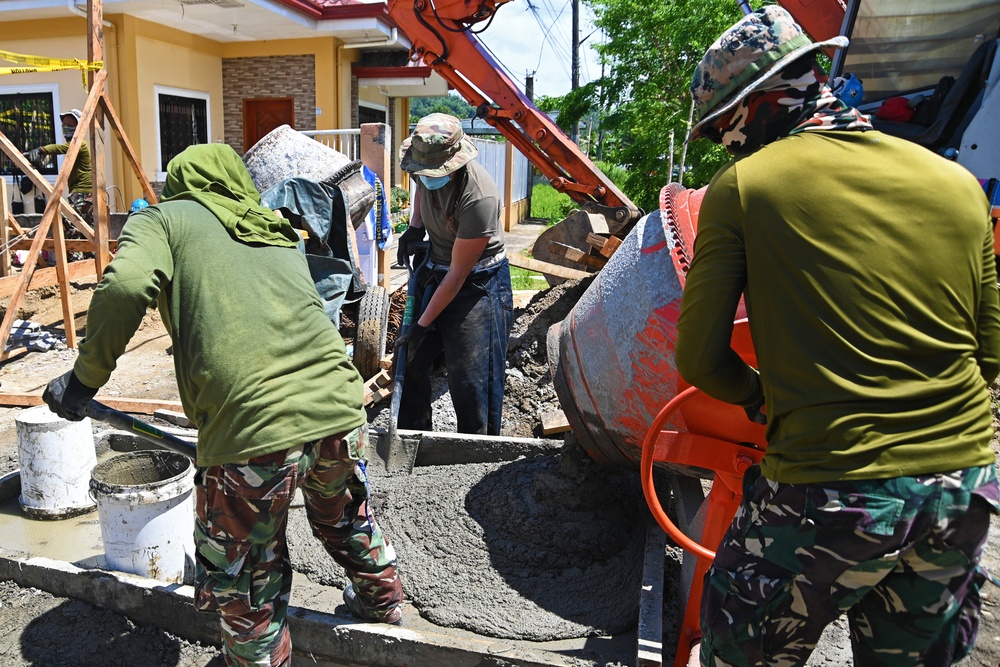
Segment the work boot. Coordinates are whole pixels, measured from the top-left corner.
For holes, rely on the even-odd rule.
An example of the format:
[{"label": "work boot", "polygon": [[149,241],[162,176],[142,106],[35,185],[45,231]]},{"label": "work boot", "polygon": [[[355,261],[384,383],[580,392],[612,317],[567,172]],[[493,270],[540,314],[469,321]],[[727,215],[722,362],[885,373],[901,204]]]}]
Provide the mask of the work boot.
[{"label": "work boot", "polygon": [[401,607],[397,606],[387,612],[380,614],[367,611],[357,594],[351,583],[348,583],[343,592],[343,599],[345,604],[352,615],[361,620],[369,622],[377,622],[400,626],[402,625]]}]

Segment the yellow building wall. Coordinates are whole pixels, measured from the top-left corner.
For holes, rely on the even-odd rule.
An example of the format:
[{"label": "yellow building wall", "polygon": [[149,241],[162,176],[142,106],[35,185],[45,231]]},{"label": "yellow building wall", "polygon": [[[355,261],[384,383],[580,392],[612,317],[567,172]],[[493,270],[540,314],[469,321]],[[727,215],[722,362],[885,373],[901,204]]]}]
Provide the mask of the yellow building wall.
[{"label": "yellow building wall", "polygon": [[223,101],[221,44],[203,38],[142,21],[136,21],[134,66],[137,73],[135,77],[137,134],[143,138],[139,152],[143,168],[149,180],[163,180],[158,148],[157,101],[157,87],[167,87],[209,95],[208,109],[209,117],[208,141],[221,142],[223,138]]}]

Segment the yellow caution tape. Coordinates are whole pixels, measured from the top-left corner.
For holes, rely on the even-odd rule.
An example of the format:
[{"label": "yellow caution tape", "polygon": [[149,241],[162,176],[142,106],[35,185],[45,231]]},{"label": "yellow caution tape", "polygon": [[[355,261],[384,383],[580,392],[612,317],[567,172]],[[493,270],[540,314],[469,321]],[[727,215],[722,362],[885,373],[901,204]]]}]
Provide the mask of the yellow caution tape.
[{"label": "yellow caution tape", "polygon": [[81,70],[85,88],[86,86],[86,72],[91,71],[97,71],[104,67],[104,61],[91,62],[79,59],[58,59],[27,55],[0,50],[0,59],[26,66],[22,67],[0,67],[0,75],[61,71],[73,69]]}]

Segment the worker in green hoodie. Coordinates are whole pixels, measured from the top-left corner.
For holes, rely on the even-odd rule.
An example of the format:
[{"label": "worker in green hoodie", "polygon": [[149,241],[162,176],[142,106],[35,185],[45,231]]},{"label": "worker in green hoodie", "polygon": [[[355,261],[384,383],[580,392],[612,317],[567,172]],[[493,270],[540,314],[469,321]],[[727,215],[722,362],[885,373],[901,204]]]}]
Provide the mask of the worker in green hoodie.
[{"label": "worker in green hoodie", "polygon": [[285,619],[292,579],[285,533],[288,509],[297,488],[302,488],[309,523],[332,557],[346,569],[351,581],[343,595],[353,615],[373,622],[400,623],[402,594],[392,547],[372,517],[363,460],[366,430],[361,378],[348,359],[344,342],[324,312],[302,253],[297,250],[298,235],[288,222],[264,207],[243,162],[229,145],[212,144],[189,147],[169,163],[162,203],[132,214],[121,232],[118,252],[94,294],[88,314],[87,334],[72,370],[50,382],[43,396],[50,408],[65,419],[80,420],[97,389],[105,384],[148,308],[156,304],[172,340],[178,388],[185,412],[198,427],[196,494],[196,608],[220,612],[225,658],[230,665],[288,665],[292,649]]}]

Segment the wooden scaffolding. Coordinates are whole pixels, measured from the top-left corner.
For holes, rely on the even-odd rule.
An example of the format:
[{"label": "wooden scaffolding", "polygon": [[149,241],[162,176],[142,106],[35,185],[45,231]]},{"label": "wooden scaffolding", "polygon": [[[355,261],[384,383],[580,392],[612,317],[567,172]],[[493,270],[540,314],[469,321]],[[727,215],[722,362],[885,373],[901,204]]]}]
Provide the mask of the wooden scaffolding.
[{"label": "wooden scaffolding", "polygon": [[[0,270],[0,298],[9,297],[6,313],[0,326],[0,362],[22,350],[7,350],[8,338],[27,290],[55,284],[59,285],[67,347],[76,348],[75,314],[71,299],[70,280],[94,276],[99,282],[110,259],[109,211],[105,193],[105,150],[99,132],[103,129],[106,118],[140,184],[145,197],[152,205],[157,202],[156,196],[144,172],[107,93],[107,71],[104,65],[103,0],[88,0],[88,63],[95,65],[87,73],[88,96],[79,121],[79,128],[87,128],[88,132],[77,131],[70,142],[60,173],[54,185],[50,185],[9,139],[0,132],[0,149],[47,197],[47,202],[19,275],[11,275],[9,243],[10,235],[26,234],[7,207],[6,183],[0,178],[0,241],[5,249]],[[82,219],[63,197],[73,167],[85,138],[89,138],[93,164],[93,228]],[[42,249],[55,251],[55,267],[36,269],[37,262]],[[85,238],[79,241],[66,240],[61,219],[63,215]],[[67,251],[83,251],[93,253],[93,259],[68,262]]]}]

